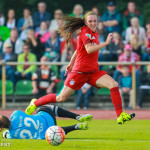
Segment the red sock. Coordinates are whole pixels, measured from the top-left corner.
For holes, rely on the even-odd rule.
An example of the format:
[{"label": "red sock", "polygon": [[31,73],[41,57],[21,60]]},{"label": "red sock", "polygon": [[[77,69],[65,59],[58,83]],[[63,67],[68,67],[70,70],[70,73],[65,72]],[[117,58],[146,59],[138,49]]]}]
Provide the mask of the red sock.
[{"label": "red sock", "polygon": [[54,94],[49,94],[38,99],[33,103],[38,107],[49,103],[56,103],[56,94],[52,93]]},{"label": "red sock", "polygon": [[110,89],[111,95],[111,99],[112,101],[116,111],[117,117],[120,116],[121,112],[122,114],[122,102],[120,94],[119,89],[118,87],[113,87],[115,88]]}]

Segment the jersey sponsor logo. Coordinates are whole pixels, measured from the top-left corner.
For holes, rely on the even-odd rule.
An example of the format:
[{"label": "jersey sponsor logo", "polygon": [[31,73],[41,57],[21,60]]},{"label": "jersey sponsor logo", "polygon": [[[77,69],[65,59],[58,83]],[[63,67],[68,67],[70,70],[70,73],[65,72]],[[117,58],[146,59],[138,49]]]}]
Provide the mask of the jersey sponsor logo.
[{"label": "jersey sponsor logo", "polygon": [[70,85],[74,85],[74,83],[75,83],[73,79],[71,80],[70,81]]},{"label": "jersey sponsor logo", "polygon": [[87,37],[91,39],[91,34],[85,34]]}]

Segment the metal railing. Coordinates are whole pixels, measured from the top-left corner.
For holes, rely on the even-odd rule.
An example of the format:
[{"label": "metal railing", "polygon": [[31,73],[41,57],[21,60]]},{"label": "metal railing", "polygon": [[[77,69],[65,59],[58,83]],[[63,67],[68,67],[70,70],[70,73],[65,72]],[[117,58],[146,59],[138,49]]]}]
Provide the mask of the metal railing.
[{"label": "metal railing", "polygon": [[[22,63],[14,62],[0,62],[0,66],[2,66],[2,109],[5,109],[6,107],[6,89],[5,85],[6,79],[6,71],[5,66],[7,65],[12,66],[23,65],[27,64],[25,65],[42,65],[46,64],[51,66],[52,65],[60,66],[65,65],[69,64],[67,63],[69,62],[48,62],[44,63],[38,62],[31,62],[25,63],[27,62]],[[132,65],[132,87],[133,93],[132,104],[132,108],[135,109],[136,105],[136,79],[135,70],[136,70],[135,66],[138,65],[150,65],[150,62],[133,62],[135,63],[127,62],[99,62],[98,64],[102,66],[107,65]]]}]

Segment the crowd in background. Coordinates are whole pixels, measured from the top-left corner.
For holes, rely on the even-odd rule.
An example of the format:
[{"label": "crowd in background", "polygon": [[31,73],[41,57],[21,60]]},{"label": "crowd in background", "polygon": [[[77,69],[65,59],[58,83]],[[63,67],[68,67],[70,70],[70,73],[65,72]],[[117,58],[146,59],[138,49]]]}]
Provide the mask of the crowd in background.
[{"label": "crowd in background", "polygon": [[[59,35],[58,30],[64,23],[61,18],[64,14],[62,9],[56,9],[53,17],[47,10],[47,6],[45,2],[38,2],[37,11],[31,14],[30,8],[23,8],[22,14],[22,18],[15,18],[15,9],[9,9],[7,16],[4,16],[2,12],[0,12],[0,61],[9,62],[48,62],[69,62],[77,46],[77,42],[79,31],[72,35],[71,44],[67,45],[64,38]],[[99,39],[100,43],[103,43],[109,33],[113,33],[113,38],[111,44],[99,51],[99,61],[110,61],[127,62],[150,61],[150,20],[146,20],[144,24],[144,18],[141,12],[136,7],[136,3],[132,1],[128,2],[125,12],[122,14],[117,10],[115,1],[109,1],[107,4],[106,11],[102,14],[97,6],[94,6],[90,9],[98,15],[98,26],[97,30],[99,34]],[[21,79],[25,79],[32,80],[33,88],[33,92],[37,97],[41,95],[52,93],[56,89],[57,79],[65,80],[65,66],[58,67],[59,76],[54,70],[47,65],[43,65],[38,68],[36,65],[17,65],[16,67],[6,66],[6,74],[8,79],[12,81],[14,85]],[[117,66],[112,75],[115,80],[118,81],[122,98],[125,93],[129,94],[130,99],[129,104],[129,109],[132,109],[132,78],[131,76],[132,66]],[[136,66],[136,78],[137,94],[139,98],[137,108],[140,109],[145,95],[149,90],[150,83],[149,85],[150,66]],[[81,105],[81,101],[83,94],[85,100],[84,105],[84,109],[88,109],[88,101],[89,97],[92,93],[93,89],[91,86],[86,84],[78,92],[77,105],[77,109],[80,109]],[[72,13],[67,15],[75,17],[83,17],[86,10],[80,4],[76,4],[73,9]],[[2,70],[0,67],[0,78]],[[101,65],[99,69],[104,69]]]}]

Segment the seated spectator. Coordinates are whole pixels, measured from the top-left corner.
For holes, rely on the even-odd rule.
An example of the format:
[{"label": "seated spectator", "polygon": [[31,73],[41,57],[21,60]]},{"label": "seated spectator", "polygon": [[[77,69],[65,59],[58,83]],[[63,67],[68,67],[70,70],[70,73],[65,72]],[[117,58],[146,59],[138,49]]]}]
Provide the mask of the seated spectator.
[{"label": "seated spectator", "polygon": [[10,37],[10,30],[6,27],[2,25],[0,25],[0,41],[4,42],[4,41]]},{"label": "seated spectator", "polygon": [[105,28],[105,30],[107,34],[113,32],[120,32],[120,26],[121,18],[120,14],[116,9],[116,3],[113,1],[109,1],[107,5],[107,10],[102,16],[102,21]]},{"label": "seated spectator", "polygon": [[45,49],[45,45],[42,44],[40,40],[40,39],[39,35],[37,38],[35,35],[35,31],[32,29],[31,28],[28,32],[26,43],[30,45],[31,51],[31,52],[35,54],[37,58],[37,61],[40,61],[41,58],[44,54]]},{"label": "seated spectator", "polygon": [[122,66],[122,75],[119,76],[118,81],[120,94],[122,98],[122,105],[124,109],[125,107],[124,99],[123,95],[125,94],[128,94],[129,96],[129,100],[128,109],[132,109],[132,93],[133,95],[132,88],[132,78],[129,71],[129,66]]},{"label": "seated spectator", "polygon": [[[74,48],[72,45],[66,45],[65,43],[65,47],[62,54],[61,55],[61,62],[69,62],[70,61],[75,49]],[[66,65],[63,65],[60,70],[60,74],[61,80],[65,80],[66,76],[64,76],[65,74],[66,69]]]},{"label": "seated spectator", "polygon": [[48,31],[48,27],[46,22],[42,21],[44,22],[41,22],[40,28],[38,32],[35,34],[37,38],[39,35],[41,43],[45,44],[47,41],[49,37],[50,39],[50,32]]},{"label": "seated spectator", "polygon": [[131,20],[133,17],[137,17],[139,19],[140,25],[141,26],[145,25],[144,24],[144,20],[142,15],[139,11],[139,10],[136,9],[136,7],[135,2],[131,1],[129,1],[127,5],[127,10],[124,12],[123,17],[123,30],[125,30],[132,25],[130,24]]},{"label": "seated spectator", "polygon": [[17,28],[19,32],[20,36],[20,37],[22,40],[26,40],[29,29],[33,28],[33,22],[31,14],[29,9],[28,8],[24,8],[23,13],[23,18],[20,18],[18,22]]},{"label": "seated spectator", "polygon": [[98,7],[97,6],[93,6],[91,10],[93,12],[97,15],[98,19],[98,22],[101,22],[101,15]]},{"label": "seated spectator", "polygon": [[76,4],[73,9],[73,13],[69,15],[77,18],[81,18],[84,17],[84,13],[83,15],[84,10],[81,4]]},{"label": "seated spectator", "polygon": [[39,2],[38,5],[38,11],[33,14],[33,19],[35,30],[37,33],[40,29],[40,26],[42,22],[46,22],[48,26],[49,26],[51,19],[51,14],[46,11],[47,6],[45,2]]},{"label": "seated spectator", "polygon": [[[132,46],[130,44],[126,44],[124,47],[124,52],[119,56],[118,61],[119,62],[135,62],[140,61],[140,56],[134,52],[132,50]],[[140,66],[138,65],[136,65],[136,83],[137,89],[140,85]],[[118,65],[117,68],[118,69],[114,71],[114,75],[113,76],[114,80],[115,80],[117,81],[119,76],[122,72],[122,65]],[[132,72],[132,65],[129,65],[129,70],[131,74]]]},{"label": "seated spectator", "polygon": [[[31,80],[32,73],[36,71],[36,65],[30,65],[24,64],[26,65],[17,65],[17,73],[16,71],[17,80],[26,79]],[[36,56],[32,53],[30,51],[30,47],[29,45],[25,43],[23,46],[23,53],[19,54],[18,59],[18,63],[21,62],[36,62],[37,60],[36,61]]]},{"label": "seated spectator", "polygon": [[145,36],[145,29],[142,27],[140,27],[138,18],[135,17],[131,19],[131,26],[126,29],[126,35],[125,40],[129,43],[131,39],[132,35],[137,35],[139,39],[140,45],[143,45],[144,44]]},{"label": "seated spectator", "polygon": [[4,26],[5,24],[5,18],[1,10],[1,7],[0,10],[0,26]]},{"label": "seated spectator", "polygon": [[54,18],[51,22],[49,28],[49,30],[53,30],[58,31],[59,25],[58,26],[59,22],[59,19],[60,21],[63,14],[62,10],[60,9],[56,9],[54,13]]},{"label": "seated spectator", "polygon": [[6,27],[10,29],[12,29],[16,27],[16,21],[15,14],[15,10],[13,9],[9,9],[8,12],[7,16],[8,14],[8,18],[6,22]]},{"label": "seated spectator", "polygon": [[133,52],[137,53],[142,59],[142,47],[140,43],[138,35],[134,34],[131,36],[131,38],[130,43],[133,49]]},{"label": "seated spectator", "polygon": [[[17,55],[13,52],[13,48],[11,43],[5,43],[4,46],[5,52],[1,55],[0,56],[0,61],[7,62],[16,62],[17,60]],[[6,76],[7,74],[9,81],[10,79],[15,86],[15,67],[13,66],[6,66]],[[0,79],[2,74],[2,69],[0,67]]]},{"label": "seated spectator", "polygon": [[[52,69],[47,65],[41,65],[41,68],[40,66],[34,74],[33,72],[32,78],[32,82],[33,88],[32,92],[36,97],[37,98],[38,98],[45,95],[52,93],[54,93],[55,88],[56,86],[56,82],[55,84],[56,77]],[[44,56],[41,58],[41,62],[44,63],[48,62],[48,58]]]},{"label": "seated spectator", "polygon": [[143,105],[144,99],[145,99],[148,94],[149,96],[150,90],[150,65],[148,65],[147,68],[147,72],[143,71],[145,72],[142,72],[141,77],[141,85],[139,91],[139,97],[137,105],[137,109],[141,109]]},{"label": "seated spectator", "polygon": [[[18,32],[16,28],[12,29],[11,28],[10,37],[11,38],[9,38],[4,42],[8,43],[8,42],[12,44],[13,48],[13,52],[17,54],[20,54],[22,51],[23,42],[18,36]],[[4,53],[4,48],[3,51]]]},{"label": "seated spectator", "polygon": [[82,97],[84,96],[84,103],[83,108],[85,111],[88,107],[89,103],[89,99],[92,94],[93,89],[92,86],[86,83],[80,88],[82,89],[78,90],[78,92],[76,104],[76,108],[79,110],[80,110],[82,101]]},{"label": "seated spectator", "polygon": [[123,46],[122,39],[119,33],[115,32],[114,31],[112,41],[108,46],[109,56],[109,60],[112,61],[117,61],[118,59],[118,57],[121,53],[122,55],[123,50],[122,52]]},{"label": "seated spectator", "polygon": [[53,30],[51,31],[50,32],[51,37],[50,37],[47,41],[45,45],[45,54],[43,54],[51,60],[49,61],[55,62],[60,60],[60,41],[57,35],[57,32]]},{"label": "seated spectator", "polygon": [[147,20],[146,27],[146,36],[144,44],[145,46],[146,50],[143,56],[143,61],[150,61],[150,19],[148,22]]}]

